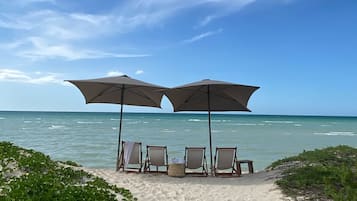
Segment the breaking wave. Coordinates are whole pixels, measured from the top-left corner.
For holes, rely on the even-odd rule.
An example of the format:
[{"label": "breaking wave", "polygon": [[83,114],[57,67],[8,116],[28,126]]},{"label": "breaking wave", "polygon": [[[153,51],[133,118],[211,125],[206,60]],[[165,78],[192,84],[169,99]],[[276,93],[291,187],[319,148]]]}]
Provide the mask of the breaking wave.
[{"label": "breaking wave", "polygon": [[59,129],[63,129],[66,127],[62,125],[52,125],[49,127],[47,128],[51,130]]},{"label": "breaking wave", "polygon": [[353,132],[341,132],[334,131],[330,132],[317,132],[313,133],[314,135],[318,135],[333,136],[357,136],[357,134]]},{"label": "breaking wave", "polygon": [[265,123],[270,123],[275,124],[273,123],[278,124],[291,124],[295,122],[293,121],[262,121]]},{"label": "breaking wave", "polygon": [[77,121],[78,124],[100,124],[104,123],[102,122],[97,121],[99,122],[93,122],[87,121],[89,122],[83,121]]},{"label": "breaking wave", "polygon": [[174,130],[164,129],[159,132],[168,133],[173,133],[177,132]]}]

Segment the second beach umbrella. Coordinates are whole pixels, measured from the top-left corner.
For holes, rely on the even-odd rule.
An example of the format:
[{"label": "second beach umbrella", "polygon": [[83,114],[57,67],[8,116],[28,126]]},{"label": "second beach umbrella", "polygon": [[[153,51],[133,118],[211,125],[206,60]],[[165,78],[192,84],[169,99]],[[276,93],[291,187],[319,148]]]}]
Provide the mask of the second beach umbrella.
[{"label": "second beach umbrella", "polygon": [[118,171],[118,165],[120,149],[122,124],[123,106],[124,105],[147,106],[160,108],[161,101],[163,94],[163,89],[167,88],[130,78],[129,76],[123,75],[124,76],[108,77],[95,79],[81,80],[67,80],[79,88],[79,89],[85,97],[86,103],[108,103],[119,104],[121,105],[119,131],[118,144],[117,163],[116,168]]},{"label": "second beach umbrella", "polygon": [[248,101],[251,95],[260,87],[243,85],[220,81],[206,79],[201,81],[190,83],[185,85],[172,88],[166,91],[165,93],[168,98],[173,105],[175,112],[182,111],[208,111],[209,133],[211,172],[213,171],[212,152],[211,120],[211,111],[250,111],[247,107]]}]

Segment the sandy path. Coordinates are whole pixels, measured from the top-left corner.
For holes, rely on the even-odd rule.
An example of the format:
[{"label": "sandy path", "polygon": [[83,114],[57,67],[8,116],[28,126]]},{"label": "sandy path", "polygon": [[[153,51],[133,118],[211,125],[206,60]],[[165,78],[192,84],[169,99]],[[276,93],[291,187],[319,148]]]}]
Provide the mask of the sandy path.
[{"label": "sandy path", "polygon": [[272,201],[285,200],[281,192],[274,183],[278,171],[261,172],[236,178],[199,177],[193,177],[175,178],[160,174],[143,174],[115,172],[114,170],[104,169],[94,169],[84,168],[84,170],[97,176],[101,177],[111,184],[115,184],[119,187],[124,187],[130,190],[134,196],[143,201],[185,201],[197,201],[201,200],[208,201],[262,201],[267,200]]}]

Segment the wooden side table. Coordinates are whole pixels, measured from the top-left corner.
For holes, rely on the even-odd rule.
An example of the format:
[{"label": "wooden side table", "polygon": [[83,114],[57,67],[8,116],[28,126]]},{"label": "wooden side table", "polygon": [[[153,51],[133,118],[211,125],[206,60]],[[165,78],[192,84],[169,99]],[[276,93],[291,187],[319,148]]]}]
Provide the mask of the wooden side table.
[{"label": "wooden side table", "polygon": [[177,163],[179,164],[169,164],[168,171],[168,176],[177,177],[185,177],[185,164]]},{"label": "wooden side table", "polygon": [[236,162],[238,175],[239,177],[242,173],[241,168],[241,164],[246,163],[248,164],[249,173],[252,174],[254,173],[253,166],[253,161],[251,160],[237,160]]}]

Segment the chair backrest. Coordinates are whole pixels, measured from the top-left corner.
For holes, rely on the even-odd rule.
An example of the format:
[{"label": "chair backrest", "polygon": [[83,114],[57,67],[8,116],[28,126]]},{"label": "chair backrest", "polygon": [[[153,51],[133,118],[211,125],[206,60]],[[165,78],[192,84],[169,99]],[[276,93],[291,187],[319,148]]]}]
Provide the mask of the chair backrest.
[{"label": "chair backrest", "polygon": [[228,169],[233,167],[235,165],[232,163],[236,162],[234,161],[236,158],[236,152],[237,148],[235,147],[233,148],[216,148],[216,168],[220,170]]},{"label": "chair backrest", "polygon": [[[139,142],[134,142],[132,149],[132,151],[131,153],[128,161],[127,164],[141,164],[142,160],[141,162],[142,158],[141,160],[142,144]],[[126,149],[126,144],[128,144],[127,142],[123,141],[122,145],[124,152]]]},{"label": "chair backrest", "polygon": [[185,152],[186,156],[185,159],[186,167],[190,169],[196,169],[202,167],[203,162],[205,155],[205,147],[186,147]]},{"label": "chair backrest", "polygon": [[151,165],[158,166],[163,166],[167,165],[166,157],[167,153],[167,149],[166,146],[147,146],[147,150],[149,159]]}]

